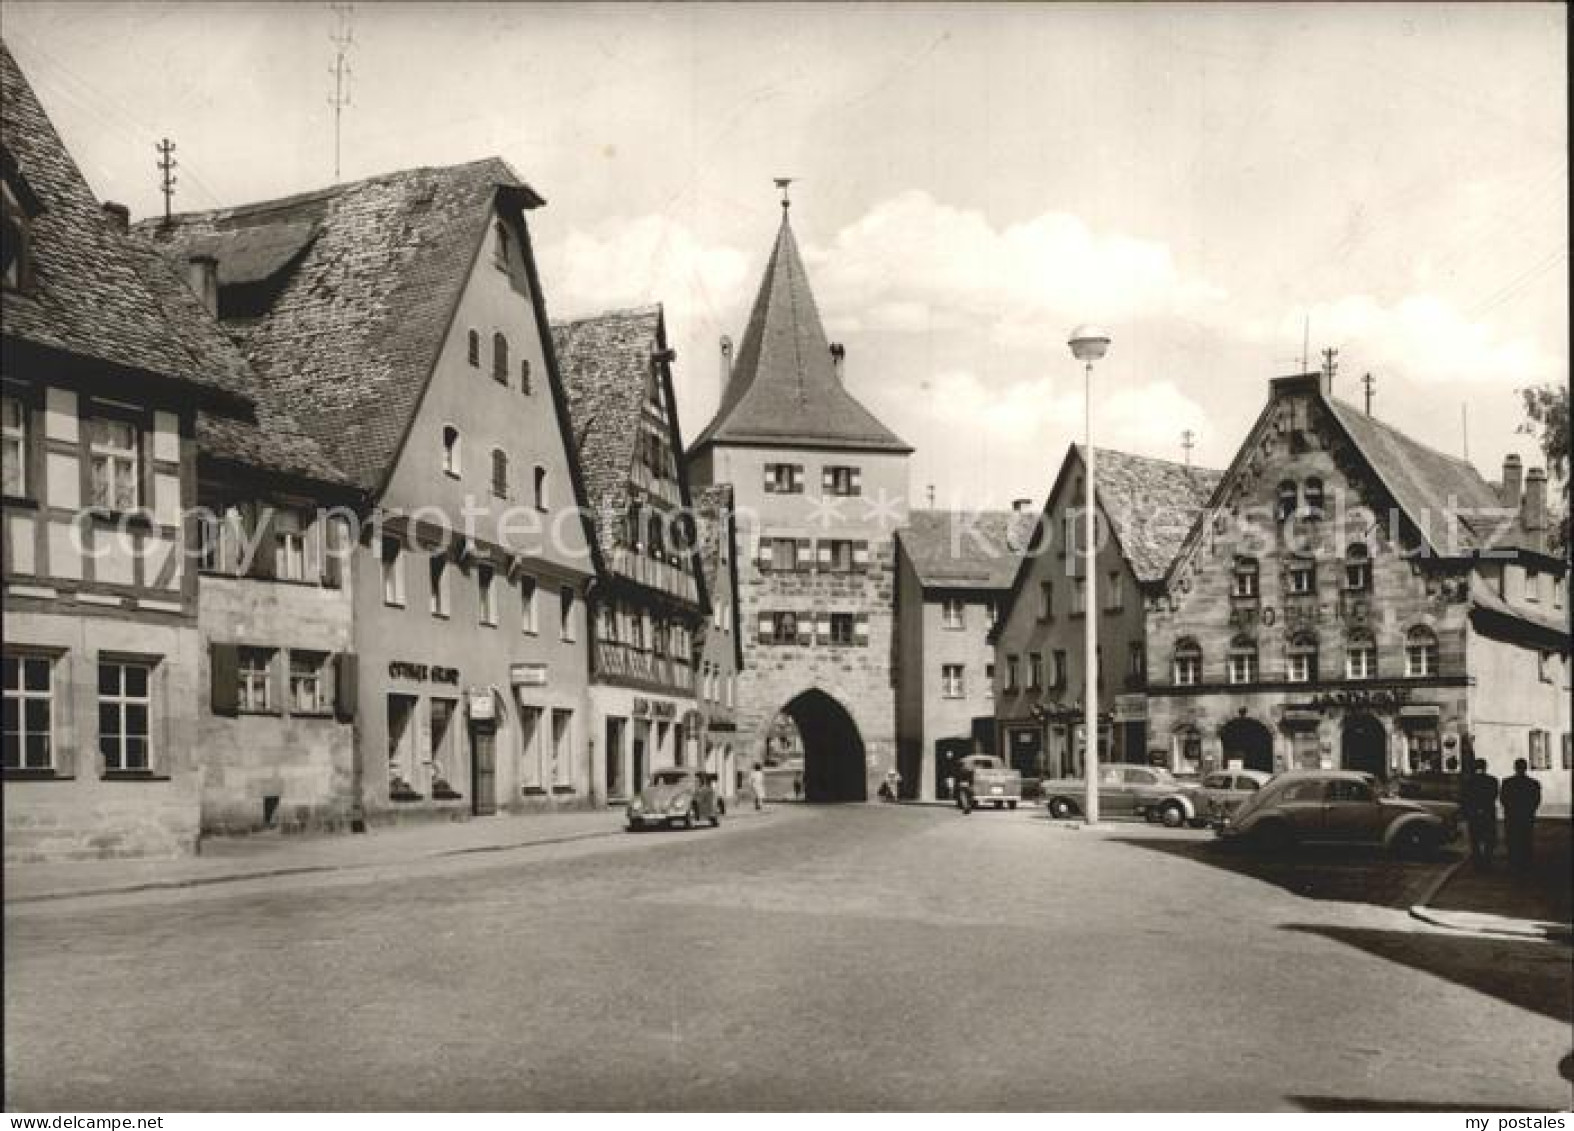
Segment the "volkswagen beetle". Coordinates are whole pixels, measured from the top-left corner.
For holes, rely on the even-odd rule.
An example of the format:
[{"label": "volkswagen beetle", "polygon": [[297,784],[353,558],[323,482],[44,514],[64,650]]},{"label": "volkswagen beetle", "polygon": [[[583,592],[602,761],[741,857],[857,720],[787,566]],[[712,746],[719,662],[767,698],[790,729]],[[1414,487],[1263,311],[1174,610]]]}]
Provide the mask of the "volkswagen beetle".
[{"label": "volkswagen beetle", "polygon": [[626,809],[627,828],[633,832],[652,826],[679,826],[692,829],[699,820],[708,820],[713,827],[719,826],[722,813],[721,803],[710,775],[689,767],[670,767],[655,771],[650,780],[638,794],[629,800]]}]

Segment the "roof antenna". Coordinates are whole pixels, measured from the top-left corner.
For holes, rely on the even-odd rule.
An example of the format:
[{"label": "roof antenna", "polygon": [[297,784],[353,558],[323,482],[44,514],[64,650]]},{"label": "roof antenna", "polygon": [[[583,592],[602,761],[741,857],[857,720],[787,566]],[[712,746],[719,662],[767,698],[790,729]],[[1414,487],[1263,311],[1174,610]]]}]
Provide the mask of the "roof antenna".
[{"label": "roof antenna", "polygon": [[790,207],[789,186],[797,178],[785,177],[775,177],[774,182],[775,186],[780,190],[782,195],[781,206],[785,214]]},{"label": "roof antenna", "polygon": [[157,166],[161,174],[161,192],[164,198],[164,221],[167,225],[171,220],[171,205],[174,192],[174,187],[177,182],[174,172],[178,165],[174,157],[176,145],[166,137],[154,147],[160,156]]},{"label": "roof antenna", "polygon": [[1367,371],[1361,379],[1364,389],[1365,411],[1366,415],[1371,416],[1371,411],[1372,401],[1375,391],[1375,379],[1371,373]]},{"label": "roof antenna", "polygon": [[1191,453],[1194,446],[1194,434],[1192,430],[1188,429],[1183,431],[1182,436],[1182,446],[1184,450],[1184,460],[1186,468],[1190,468]]},{"label": "roof antenna", "polygon": [[1330,393],[1332,388],[1332,382],[1337,373],[1337,363],[1338,349],[1330,347],[1321,351],[1324,360],[1323,369],[1323,375],[1327,380]]},{"label": "roof antenna", "polygon": [[350,83],[352,72],[347,62],[347,54],[354,41],[352,28],[353,8],[349,3],[332,3],[327,5],[337,18],[337,28],[328,36],[336,47],[336,58],[331,72],[334,77],[334,91],[327,101],[334,111],[334,179],[337,184],[341,175],[341,136],[342,110],[351,104]]}]

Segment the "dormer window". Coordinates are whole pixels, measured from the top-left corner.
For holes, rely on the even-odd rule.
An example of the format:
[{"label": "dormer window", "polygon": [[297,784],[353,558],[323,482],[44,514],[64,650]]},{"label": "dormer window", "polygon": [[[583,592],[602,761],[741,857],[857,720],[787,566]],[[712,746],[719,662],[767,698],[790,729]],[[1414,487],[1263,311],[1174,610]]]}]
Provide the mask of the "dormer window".
[{"label": "dormer window", "polygon": [[6,290],[27,290],[32,284],[32,265],[30,217],[8,178],[3,183],[3,204],[0,208],[0,270],[0,282]]}]

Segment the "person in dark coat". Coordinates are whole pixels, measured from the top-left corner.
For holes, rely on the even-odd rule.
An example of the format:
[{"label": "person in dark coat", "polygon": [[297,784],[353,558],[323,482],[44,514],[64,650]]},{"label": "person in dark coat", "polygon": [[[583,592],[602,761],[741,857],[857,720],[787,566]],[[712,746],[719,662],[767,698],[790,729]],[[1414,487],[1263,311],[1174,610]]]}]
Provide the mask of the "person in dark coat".
[{"label": "person in dark coat", "polygon": [[1528,761],[1520,757],[1514,762],[1515,775],[1503,782],[1500,791],[1500,800],[1504,818],[1507,852],[1510,865],[1517,871],[1528,872],[1532,864],[1534,819],[1541,801],[1542,791],[1540,783],[1528,775]]},{"label": "person in dark coat", "polygon": [[1499,791],[1499,781],[1488,772],[1485,761],[1477,758],[1463,786],[1462,808],[1469,832],[1472,858],[1477,865],[1489,865],[1495,853],[1497,837],[1497,806]]}]

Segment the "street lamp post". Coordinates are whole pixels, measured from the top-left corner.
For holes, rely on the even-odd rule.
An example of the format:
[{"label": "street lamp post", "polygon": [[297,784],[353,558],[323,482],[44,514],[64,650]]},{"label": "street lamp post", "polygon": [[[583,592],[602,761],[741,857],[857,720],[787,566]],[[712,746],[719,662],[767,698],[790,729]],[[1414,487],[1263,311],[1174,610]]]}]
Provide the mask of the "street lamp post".
[{"label": "street lamp post", "polygon": [[1092,437],[1091,382],[1094,362],[1103,358],[1110,343],[1108,333],[1094,326],[1084,325],[1074,330],[1068,343],[1075,358],[1085,364],[1085,427],[1084,456],[1085,468],[1083,561],[1085,573],[1084,606],[1085,628],[1084,683],[1084,773],[1085,783],[1084,816],[1087,823],[1094,824],[1099,820],[1098,787],[1098,620],[1099,610],[1097,599],[1095,485],[1096,458]]}]

